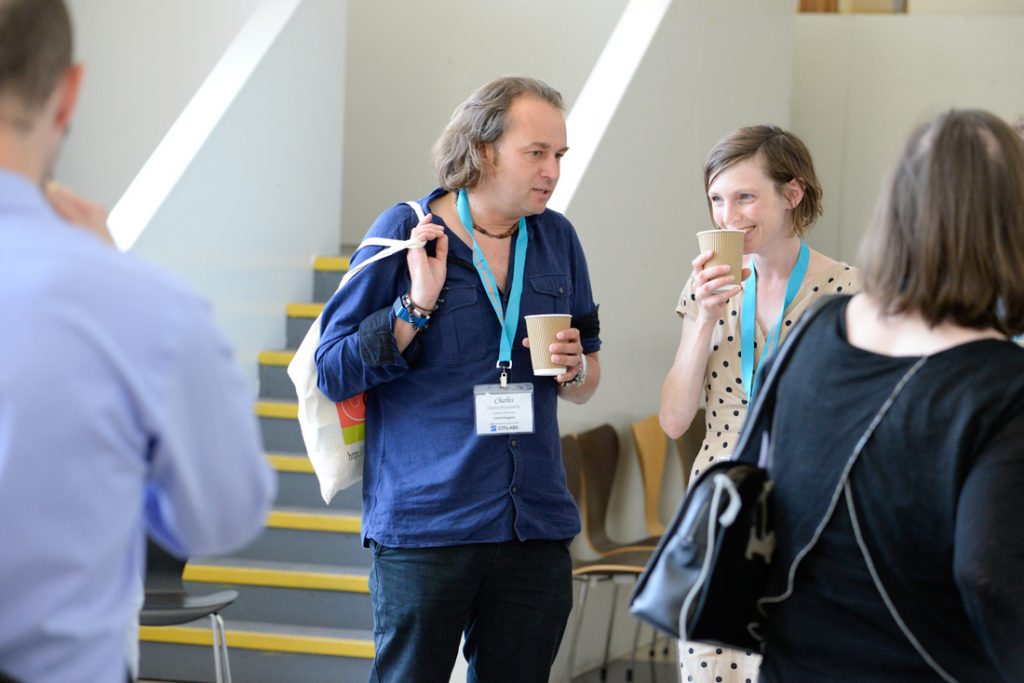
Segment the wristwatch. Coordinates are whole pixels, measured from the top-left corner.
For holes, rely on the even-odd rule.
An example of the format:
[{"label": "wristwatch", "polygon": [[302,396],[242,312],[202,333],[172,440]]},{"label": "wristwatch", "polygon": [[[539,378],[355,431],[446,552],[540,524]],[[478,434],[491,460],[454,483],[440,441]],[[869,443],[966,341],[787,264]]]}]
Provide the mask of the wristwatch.
[{"label": "wristwatch", "polygon": [[418,312],[423,312],[422,309],[416,309],[409,298],[408,294],[403,294],[394,301],[392,311],[396,317],[410,324],[418,331],[428,327],[430,318],[430,314],[420,315],[415,314]]},{"label": "wristwatch", "polygon": [[578,366],[578,371],[574,378],[563,383],[562,386],[571,387],[575,387],[582,386],[585,382],[587,374],[587,362],[585,353],[580,355],[580,363]]}]

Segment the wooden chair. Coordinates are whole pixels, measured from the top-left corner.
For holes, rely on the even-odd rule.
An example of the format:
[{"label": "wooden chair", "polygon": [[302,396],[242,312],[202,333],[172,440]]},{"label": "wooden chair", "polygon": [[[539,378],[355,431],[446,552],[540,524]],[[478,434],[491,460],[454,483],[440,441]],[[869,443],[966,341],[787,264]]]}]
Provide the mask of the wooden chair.
[{"label": "wooden chair", "polygon": [[631,424],[631,428],[639,464],[644,492],[644,513],[646,529],[651,536],[660,537],[665,528],[660,519],[659,513],[662,483],[668,449],[668,438],[662,429],[657,415],[653,415]]},{"label": "wooden chair", "polygon": [[611,634],[615,616],[618,588],[614,578],[624,576],[637,577],[644,569],[658,540],[649,538],[634,544],[619,544],[611,540],[606,532],[605,521],[619,455],[619,443],[617,434],[611,425],[604,425],[581,434],[562,437],[562,452],[568,487],[575,499],[580,510],[584,541],[599,559],[584,562],[574,557],[573,578],[582,582],[579,603],[571,639],[565,681],[571,680],[576,657],[576,652],[590,587],[602,581],[611,581],[613,586],[612,605],[606,632],[602,681],[607,674]]},{"label": "wooden chair", "polygon": [[580,468],[582,475],[582,504],[580,509],[584,522],[585,536],[598,555],[606,555],[627,550],[653,550],[657,545],[660,534],[654,534],[644,539],[628,543],[616,543],[609,536],[605,525],[620,454],[618,434],[611,425],[605,424],[575,435],[579,450]]}]

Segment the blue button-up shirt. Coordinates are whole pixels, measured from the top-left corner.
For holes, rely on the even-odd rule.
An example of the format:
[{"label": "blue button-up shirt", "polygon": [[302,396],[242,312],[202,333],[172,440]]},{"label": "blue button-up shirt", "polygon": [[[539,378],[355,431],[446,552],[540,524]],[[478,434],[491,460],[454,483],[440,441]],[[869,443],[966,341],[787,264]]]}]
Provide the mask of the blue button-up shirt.
[{"label": "blue button-up shirt", "polygon": [[128,254],[121,253],[55,216],[39,189],[24,178],[0,169],[0,669],[27,683],[123,683],[127,671],[126,646],[144,573],[145,530],[180,555],[223,553],[246,542],[261,529],[274,491],[273,475],[263,457],[252,409],[252,395],[205,303],[174,278]]},{"label": "blue button-up shirt", "polygon": [[[321,342],[316,354],[320,389],[335,402],[366,391],[366,454],[363,484],[363,537],[387,546],[420,547],[530,539],[569,539],[580,531],[579,513],[566,486],[557,421],[557,384],[552,377],[533,377],[529,350],[522,347],[526,324],[520,320],[514,345],[509,383],[532,382],[535,431],[527,434],[477,436],[475,429],[473,386],[498,382],[497,362],[501,327],[472,262],[471,249],[446,227],[449,244],[448,269],[439,309],[402,355],[393,338],[392,302],[409,289],[410,281],[404,254],[369,265],[328,302],[324,309]],[[582,342],[585,354],[600,350],[596,314],[584,253],[572,225],[560,214],[550,210],[525,218],[529,237],[520,314],[569,313],[585,331]],[[402,203],[382,213],[366,235],[406,240],[417,221],[412,209]],[[377,248],[360,249],[352,259],[355,264],[373,254]],[[444,191],[438,189],[419,201],[424,209]],[[508,273],[512,274],[513,240]]]}]

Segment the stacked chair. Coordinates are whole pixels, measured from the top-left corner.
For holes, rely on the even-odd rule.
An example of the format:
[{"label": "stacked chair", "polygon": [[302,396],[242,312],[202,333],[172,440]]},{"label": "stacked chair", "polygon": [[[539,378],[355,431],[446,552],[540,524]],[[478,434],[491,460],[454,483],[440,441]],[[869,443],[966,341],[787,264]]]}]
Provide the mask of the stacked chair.
[{"label": "stacked chair", "polygon": [[[644,520],[647,537],[636,542],[621,544],[612,540],[607,533],[606,520],[620,454],[620,445],[616,430],[608,423],[579,434],[563,436],[561,443],[568,486],[580,510],[583,531],[580,541],[591,559],[574,558],[573,577],[581,582],[580,598],[570,642],[566,681],[571,680],[576,661],[576,652],[590,588],[603,581],[610,581],[613,587],[611,611],[606,629],[604,653],[600,679],[607,680],[611,638],[615,616],[619,584],[615,580],[630,576],[635,580],[644,569],[665,530],[660,518],[661,492],[669,451],[669,439],[660,426],[656,415],[635,422],[631,427],[643,486]],[[687,432],[674,441],[680,460],[684,491],[693,465],[699,453],[706,429],[704,411],[700,408]],[[635,670],[641,623],[637,622],[632,651],[632,660],[625,679],[630,681]],[[651,655],[655,651],[652,640]]]},{"label": "stacked chair", "polygon": [[591,555],[596,555],[597,559],[586,561],[574,559],[573,578],[582,582],[579,605],[570,642],[569,655],[566,671],[566,681],[572,680],[577,647],[590,588],[602,581],[611,581],[613,588],[611,611],[606,630],[604,657],[601,672],[601,681],[607,679],[610,644],[618,594],[617,577],[637,577],[643,570],[659,540],[655,535],[634,543],[620,545],[610,539],[605,526],[606,517],[619,456],[619,439],[614,428],[606,424],[576,435],[563,437],[562,448],[568,484],[580,510],[583,529],[582,540]]}]

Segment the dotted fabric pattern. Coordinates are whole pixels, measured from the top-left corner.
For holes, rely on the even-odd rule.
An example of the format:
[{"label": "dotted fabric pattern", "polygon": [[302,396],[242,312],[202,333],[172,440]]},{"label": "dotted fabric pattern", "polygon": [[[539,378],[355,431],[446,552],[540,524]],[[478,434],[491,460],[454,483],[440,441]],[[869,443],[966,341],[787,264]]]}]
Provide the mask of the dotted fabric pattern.
[{"label": "dotted fabric pattern", "polygon": [[[693,466],[689,481],[693,481],[709,465],[732,455],[746,415],[748,400],[742,382],[740,333],[742,300],[741,293],[729,300],[712,336],[708,366],[705,374],[706,436]],[[688,683],[746,683],[757,680],[760,655],[696,643],[683,643],[680,648],[681,681]],[[814,301],[823,296],[839,293],[855,293],[860,290],[861,280],[859,271],[845,263],[839,262],[804,282],[796,297],[785,312],[780,342],[786,338],[793,324]],[[694,277],[692,273],[682,290],[676,310],[678,316],[695,320],[699,311],[692,290]],[[759,362],[768,332],[758,323],[754,334],[755,369]]]}]

